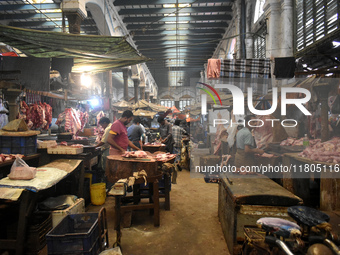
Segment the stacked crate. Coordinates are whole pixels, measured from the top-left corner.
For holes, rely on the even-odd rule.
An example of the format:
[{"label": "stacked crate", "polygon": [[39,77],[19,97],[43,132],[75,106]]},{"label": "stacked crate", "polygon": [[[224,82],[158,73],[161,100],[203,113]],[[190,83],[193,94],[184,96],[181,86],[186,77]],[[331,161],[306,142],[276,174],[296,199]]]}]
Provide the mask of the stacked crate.
[{"label": "stacked crate", "polygon": [[29,155],[37,153],[37,135],[34,135],[30,136],[0,136],[0,153],[7,154],[18,154]]}]

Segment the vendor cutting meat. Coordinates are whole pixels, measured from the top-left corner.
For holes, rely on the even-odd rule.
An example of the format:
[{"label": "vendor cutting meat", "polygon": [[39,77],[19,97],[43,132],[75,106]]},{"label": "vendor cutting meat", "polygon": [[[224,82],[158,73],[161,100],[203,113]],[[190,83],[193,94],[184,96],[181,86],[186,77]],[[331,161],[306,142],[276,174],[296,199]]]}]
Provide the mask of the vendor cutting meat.
[{"label": "vendor cutting meat", "polygon": [[128,139],[127,130],[126,126],[130,123],[133,118],[133,113],[129,110],[127,110],[123,112],[122,116],[111,125],[111,130],[110,130],[107,142],[111,145],[110,151],[110,155],[120,155],[126,152],[128,146],[136,150],[141,150],[136,146]]},{"label": "vendor cutting meat", "polygon": [[236,143],[237,151],[235,157],[235,165],[238,169],[242,166],[250,166],[255,164],[254,155],[257,154],[263,154],[264,152],[262,149],[256,148],[256,146],[254,138],[251,132],[253,128],[249,126],[249,120],[256,118],[254,117],[256,116],[249,115],[244,118],[246,119],[245,120],[244,127],[237,132],[236,139]]}]

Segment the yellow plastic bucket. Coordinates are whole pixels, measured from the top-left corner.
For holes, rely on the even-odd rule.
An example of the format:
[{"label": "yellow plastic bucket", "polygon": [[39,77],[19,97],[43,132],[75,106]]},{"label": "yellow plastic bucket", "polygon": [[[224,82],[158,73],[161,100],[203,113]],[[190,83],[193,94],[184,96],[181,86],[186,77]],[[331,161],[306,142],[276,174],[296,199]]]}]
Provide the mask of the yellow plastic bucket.
[{"label": "yellow plastic bucket", "polygon": [[102,205],[105,203],[106,195],[106,183],[95,183],[90,186],[90,190],[91,202],[93,205]]}]

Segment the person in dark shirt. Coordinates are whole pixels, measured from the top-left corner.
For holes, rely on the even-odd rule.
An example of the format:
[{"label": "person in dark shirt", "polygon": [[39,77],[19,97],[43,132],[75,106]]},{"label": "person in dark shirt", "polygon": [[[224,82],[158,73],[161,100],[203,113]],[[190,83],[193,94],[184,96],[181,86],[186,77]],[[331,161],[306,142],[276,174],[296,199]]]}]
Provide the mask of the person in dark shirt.
[{"label": "person in dark shirt", "polygon": [[135,117],[133,120],[133,125],[132,125],[127,129],[128,135],[129,140],[137,147],[141,149],[142,147],[142,143],[141,138],[144,133],[144,132],[141,126],[140,127],[140,122],[141,122],[139,117]]},{"label": "person in dark shirt", "polygon": [[173,149],[173,143],[174,143],[172,135],[172,129],[171,124],[167,122],[164,118],[164,117],[159,116],[161,117],[158,117],[158,121],[160,125],[159,127],[160,141],[160,142],[165,144],[166,146],[166,151],[172,153]]}]

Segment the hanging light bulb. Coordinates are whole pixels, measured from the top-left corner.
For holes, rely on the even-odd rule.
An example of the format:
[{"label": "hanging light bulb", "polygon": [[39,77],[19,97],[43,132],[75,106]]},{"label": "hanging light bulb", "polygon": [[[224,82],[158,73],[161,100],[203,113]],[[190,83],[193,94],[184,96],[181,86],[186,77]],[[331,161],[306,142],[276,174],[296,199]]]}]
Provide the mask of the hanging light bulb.
[{"label": "hanging light bulb", "polygon": [[88,74],[82,73],[81,78],[81,85],[86,87],[89,88],[92,84],[92,79],[90,75]]}]

